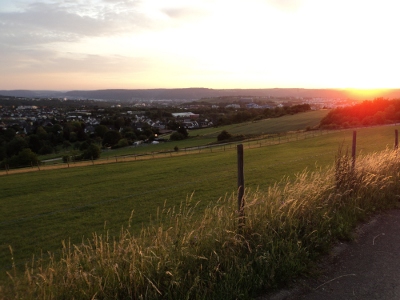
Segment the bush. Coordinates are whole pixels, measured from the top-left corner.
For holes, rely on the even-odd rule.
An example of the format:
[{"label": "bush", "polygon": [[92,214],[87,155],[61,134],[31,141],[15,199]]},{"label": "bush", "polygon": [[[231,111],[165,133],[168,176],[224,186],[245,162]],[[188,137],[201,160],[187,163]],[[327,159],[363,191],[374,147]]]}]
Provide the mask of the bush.
[{"label": "bush", "polygon": [[130,143],[127,138],[123,138],[121,139],[120,139],[116,145],[112,146],[111,145],[111,149],[116,149],[126,147],[130,145]]},{"label": "bush", "polygon": [[40,148],[39,153],[40,155],[44,155],[53,153],[54,149],[53,147],[47,144],[45,145],[44,146]]},{"label": "bush", "polygon": [[64,163],[75,161],[81,160],[82,159],[82,155],[80,155],[78,151],[74,150],[72,151],[71,151],[67,154],[62,156],[62,159]]},{"label": "bush", "polygon": [[94,144],[91,144],[84,152],[82,155],[82,158],[85,159],[97,159],[100,157],[101,151],[100,147]]},{"label": "bush", "polygon": [[184,140],[185,138],[186,137],[182,134],[178,132],[175,132],[171,134],[170,139],[171,140],[176,141],[180,140]]},{"label": "bush", "polygon": [[233,136],[225,130],[224,130],[217,136],[217,140],[220,141],[227,140],[231,138]]},{"label": "bush", "polygon": [[29,166],[32,164],[36,165],[39,161],[36,154],[30,149],[26,148],[21,151],[20,151],[18,155],[15,155],[10,158],[5,160],[4,164],[8,164],[8,165],[13,167],[24,166]]},{"label": "bush", "polygon": [[104,137],[102,143],[105,146],[112,146],[116,145],[121,138],[122,138],[121,134],[118,131],[112,130],[105,132]]},{"label": "bush", "polygon": [[88,149],[89,145],[89,143],[85,141],[80,144],[79,149],[80,151],[84,151]]}]

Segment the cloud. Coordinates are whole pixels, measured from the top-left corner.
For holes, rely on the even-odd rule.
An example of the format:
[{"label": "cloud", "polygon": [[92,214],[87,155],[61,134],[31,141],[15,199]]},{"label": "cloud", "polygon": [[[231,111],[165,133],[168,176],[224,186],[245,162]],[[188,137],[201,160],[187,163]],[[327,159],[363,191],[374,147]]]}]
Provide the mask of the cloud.
[{"label": "cloud", "polygon": [[116,35],[120,35],[153,27],[156,22],[140,10],[139,1],[128,1],[106,0],[101,2],[97,1],[70,1],[66,0],[52,3],[38,2],[32,3],[24,6],[22,10],[14,11],[0,12],[0,43],[4,44],[19,45],[29,44],[31,45],[55,42],[72,42],[87,37],[95,37]]},{"label": "cloud", "polygon": [[49,50],[45,48],[33,49],[21,49],[10,51],[5,47],[0,47],[0,51],[5,54],[0,57],[0,64],[2,67],[2,73],[47,73],[47,74],[60,72],[67,73],[112,73],[116,72],[120,73],[139,72],[153,66],[147,59],[140,57],[135,58],[119,55],[101,55],[81,53],[61,52]]},{"label": "cloud", "polygon": [[266,0],[267,3],[278,9],[282,11],[289,12],[294,12],[298,10],[303,4],[306,1],[304,0]]},{"label": "cloud", "polygon": [[201,8],[191,7],[172,7],[170,8],[166,8],[162,10],[169,18],[179,20],[189,20],[193,21],[197,19],[205,17],[208,13],[205,9]]}]

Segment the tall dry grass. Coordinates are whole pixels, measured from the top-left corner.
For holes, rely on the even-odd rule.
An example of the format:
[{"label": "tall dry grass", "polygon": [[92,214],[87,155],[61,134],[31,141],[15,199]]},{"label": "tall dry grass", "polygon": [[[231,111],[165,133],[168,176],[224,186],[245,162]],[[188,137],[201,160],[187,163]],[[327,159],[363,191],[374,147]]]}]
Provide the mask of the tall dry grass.
[{"label": "tall dry grass", "polygon": [[211,204],[201,213],[190,197],[178,207],[169,210],[160,208],[156,219],[138,235],[134,235],[129,228],[122,228],[118,238],[108,237],[107,232],[94,234],[91,239],[84,241],[79,245],[64,243],[61,258],[50,255],[50,259],[34,259],[27,265],[23,274],[14,269],[9,272],[9,282],[1,287],[0,293],[6,299],[249,299],[260,293],[280,287],[291,279],[307,272],[315,259],[329,250],[333,243],[339,239],[349,239],[357,223],[375,212],[396,206],[400,189],[399,178],[400,161],[396,151],[386,151],[357,158],[355,170],[351,168],[351,158],[340,150],[334,166],[325,170],[305,171],[297,175],[295,180],[284,179],[265,191],[246,191],[245,226],[238,230],[236,194],[222,198],[215,204]]}]

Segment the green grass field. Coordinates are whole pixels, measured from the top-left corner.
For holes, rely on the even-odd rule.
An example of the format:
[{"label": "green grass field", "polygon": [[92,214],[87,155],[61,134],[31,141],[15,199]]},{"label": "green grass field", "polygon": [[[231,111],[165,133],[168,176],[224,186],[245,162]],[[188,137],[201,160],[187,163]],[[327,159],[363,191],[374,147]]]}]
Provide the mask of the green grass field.
[{"label": "green grass field", "polygon": [[[181,149],[201,146],[215,142],[218,135],[221,131],[225,130],[234,135],[245,134],[261,135],[266,134],[276,134],[284,132],[288,132],[301,130],[318,125],[320,121],[328,112],[328,110],[321,110],[317,111],[313,111],[280,117],[280,118],[269,119],[252,122],[216,127],[193,130],[189,130],[189,139],[157,144],[154,145],[150,144],[141,145],[137,147],[129,147],[102,152],[101,158],[111,158],[116,156],[131,155],[136,155],[140,154],[173,150],[176,145],[179,149]],[[61,156],[58,154],[50,154],[39,158],[42,160],[53,159]]]},{"label": "green grass field", "polygon": [[302,130],[306,129],[308,127],[313,127],[319,124],[320,120],[328,113],[328,110],[321,110],[317,111],[312,111],[298,114],[294,115],[288,115],[278,118],[274,118],[239,124],[236,124],[222,127],[218,130],[214,130],[206,131],[206,136],[210,136],[215,137],[223,130],[227,130],[230,134],[248,134],[248,133],[261,135],[264,134],[276,134],[284,132],[288,132]]},{"label": "green grass field", "polygon": [[[118,235],[121,226],[128,226],[128,221],[133,211],[131,226],[137,232],[157,215],[157,208],[177,206],[193,193],[193,201],[202,203],[197,208],[200,212],[207,204],[236,191],[236,152],[234,147],[212,152],[204,151],[187,155],[160,158],[152,160],[127,162],[16,174],[0,177],[0,184],[2,192],[0,202],[0,261],[2,275],[11,265],[10,245],[13,249],[15,263],[22,267],[33,255],[37,256],[49,250],[55,252],[61,248],[61,241],[70,239],[72,243],[78,243],[83,239],[90,237],[93,232],[104,232],[105,227],[113,235]],[[316,131],[314,137],[291,142],[259,147],[245,143],[245,176],[246,188],[263,190],[285,176],[290,176],[307,168],[311,170],[332,164],[339,145],[343,143],[345,148],[351,146],[352,130],[319,135]],[[386,126],[358,130],[358,152],[367,153],[382,150],[393,145],[395,126]]]}]

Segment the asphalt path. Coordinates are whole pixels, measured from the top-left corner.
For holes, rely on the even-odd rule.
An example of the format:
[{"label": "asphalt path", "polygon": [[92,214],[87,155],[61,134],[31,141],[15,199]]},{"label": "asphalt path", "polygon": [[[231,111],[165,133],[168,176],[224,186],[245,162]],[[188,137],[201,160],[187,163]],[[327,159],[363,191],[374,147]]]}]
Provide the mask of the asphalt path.
[{"label": "asphalt path", "polygon": [[395,209],[381,214],[372,218],[369,222],[358,227],[355,233],[355,239],[348,243],[338,244],[327,257],[323,258],[318,266],[316,278],[298,280],[294,286],[289,289],[282,290],[274,294],[259,298],[259,300],[334,300],[361,299],[365,300],[380,299],[400,299],[400,209]]}]

